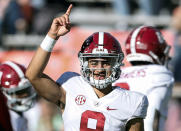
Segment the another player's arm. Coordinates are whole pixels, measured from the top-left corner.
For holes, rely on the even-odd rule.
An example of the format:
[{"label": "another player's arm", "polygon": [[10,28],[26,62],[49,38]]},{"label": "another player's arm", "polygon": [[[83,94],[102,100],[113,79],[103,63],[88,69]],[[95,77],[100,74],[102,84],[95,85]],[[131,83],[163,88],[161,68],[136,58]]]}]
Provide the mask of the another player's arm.
[{"label": "another player's arm", "polygon": [[[26,76],[30,81],[33,85],[37,92],[43,97],[52,102],[56,104],[59,104],[61,100],[61,102],[65,103],[65,91],[56,84],[56,82],[46,75],[43,72],[47,64],[51,54],[51,51],[47,51],[41,47],[39,47],[36,52],[31,61],[28,67],[26,72]],[[53,39],[57,39],[60,36],[62,36],[66,34],[70,31],[70,23],[69,18],[70,12],[72,8],[72,5],[70,5],[66,13],[60,17],[55,18],[52,23],[51,27],[47,35]]]},{"label": "another player's arm", "polygon": [[160,116],[160,112],[157,110],[155,110],[154,120],[153,125],[153,129],[154,131],[158,131],[159,127]]},{"label": "another player's arm", "polygon": [[144,123],[142,118],[136,118],[131,120],[127,123],[126,127],[126,131],[144,131]]}]

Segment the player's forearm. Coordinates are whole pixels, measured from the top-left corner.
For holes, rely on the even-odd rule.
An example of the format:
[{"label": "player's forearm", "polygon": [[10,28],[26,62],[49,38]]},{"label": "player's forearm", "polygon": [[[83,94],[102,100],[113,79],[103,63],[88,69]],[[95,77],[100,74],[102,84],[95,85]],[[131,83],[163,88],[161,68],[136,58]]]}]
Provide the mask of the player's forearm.
[{"label": "player's forearm", "polygon": [[52,23],[48,33],[45,38],[40,45],[40,46],[37,50],[30,63],[26,72],[26,76],[30,81],[39,94],[45,98],[57,104],[58,106],[59,101],[63,102],[64,104],[65,100],[65,91],[60,87],[56,84],[56,82],[49,77],[47,75],[43,74],[43,71],[46,66],[50,56],[52,50],[56,41],[54,40],[57,39],[61,36],[63,36],[69,32],[71,28],[70,24],[69,17],[72,7],[72,5],[70,5],[65,14],[59,17],[55,18],[54,19]]},{"label": "player's forearm", "polygon": [[31,62],[28,67],[26,72],[26,76],[30,81],[38,93],[40,95],[50,101],[57,104],[61,97],[61,95],[59,87],[51,78],[44,74],[43,75],[43,71],[46,66],[50,56],[50,52],[43,50],[40,46],[37,51],[33,57]]},{"label": "player's forearm", "polygon": [[26,73],[26,77],[31,81],[35,80],[36,79],[41,78],[43,71],[46,66],[50,56],[50,52],[48,52],[44,50],[40,47],[39,47],[32,59],[27,69]]}]

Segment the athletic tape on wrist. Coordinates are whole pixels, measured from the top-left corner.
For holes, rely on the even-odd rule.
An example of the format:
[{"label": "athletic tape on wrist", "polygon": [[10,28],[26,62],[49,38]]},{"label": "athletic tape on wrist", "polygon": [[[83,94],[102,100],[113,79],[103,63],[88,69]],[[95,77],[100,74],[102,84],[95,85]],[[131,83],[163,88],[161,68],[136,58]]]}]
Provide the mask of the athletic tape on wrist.
[{"label": "athletic tape on wrist", "polygon": [[40,47],[44,50],[48,52],[51,52],[56,42],[56,40],[52,38],[47,35],[46,36],[40,45]]}]

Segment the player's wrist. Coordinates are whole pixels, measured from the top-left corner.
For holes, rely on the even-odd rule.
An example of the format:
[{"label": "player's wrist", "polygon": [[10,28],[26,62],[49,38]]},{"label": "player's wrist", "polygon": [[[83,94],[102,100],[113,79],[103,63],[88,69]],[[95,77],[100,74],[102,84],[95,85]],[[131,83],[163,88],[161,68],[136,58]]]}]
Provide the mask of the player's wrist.
[{"label": "player's wrist", "polygon": [[51,33],[50,30],[47,35],[53,39],[57,40],[55,39],[57,39],[57,35],[55,33]]},{"label": "player's wrist", "polygon": [[40,45],[40,47],[44,50],[48,52],[51,52],[52,51],[54,46],[56,42],[56,40],[50,36],[49,35],[48,33]]}]

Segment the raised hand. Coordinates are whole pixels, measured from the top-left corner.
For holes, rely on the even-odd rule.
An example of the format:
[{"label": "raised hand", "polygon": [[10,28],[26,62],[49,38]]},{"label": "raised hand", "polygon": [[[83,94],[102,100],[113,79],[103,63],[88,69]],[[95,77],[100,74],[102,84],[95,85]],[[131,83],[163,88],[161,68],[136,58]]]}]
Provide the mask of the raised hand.
[{"label": "raised hand", "polygon": [[66,34],[70,31],[71,27],[71,24],[69,18],[70,13],[72,8],[72,3],[68,8],[65,14],[61,16],[54,19],[52,23],[51,27],[48,33],[48,35],[54,39],[58,39],[59,36],[62,36]]}]

